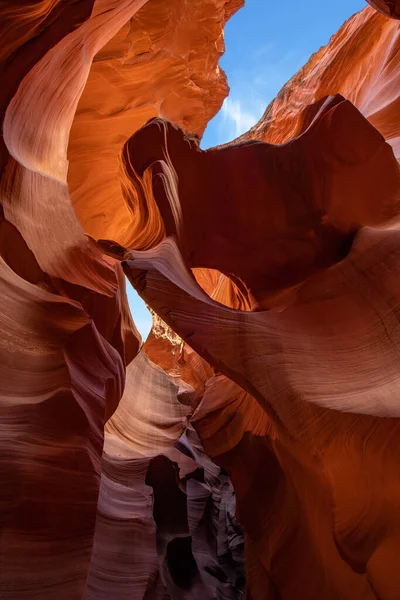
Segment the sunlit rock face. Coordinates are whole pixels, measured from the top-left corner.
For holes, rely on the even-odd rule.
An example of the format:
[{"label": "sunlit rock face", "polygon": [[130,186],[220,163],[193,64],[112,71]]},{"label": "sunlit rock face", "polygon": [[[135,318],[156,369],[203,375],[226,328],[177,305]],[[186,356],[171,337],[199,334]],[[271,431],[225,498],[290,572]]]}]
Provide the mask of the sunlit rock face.
[{"label": "sunlit rock face", "polygon": [[[399,600],[400,592],[398,557],[400,551],[399,408],[399,209],[400,197],[399,24],[397,3],[377,1],[350,19],[282,90],[255,127],[233,144],[201,152],[198,139],[228,93],[226,78],[218,66],[226,20],[242,5],[241,1],[50,0],[39,2],[6,2],[2,4],[0,187],[0,365],[0,515],[0,597],[9,600],[132,600],[206,599],[297,600]],[[153,331],[143,346],[126,300],[124,272],[155,314]]]},{"label": "sunlit rock face", "polygon": [[[72,200],[77,214],[86,232],[96,238],[110,238],[124,245],[130,245],[133,231],[140,233],[145,221],[153,215],[137,215],[123,196],[118,176],[120,153],[124,142],[151,117],[160,115],[178,124],[186,130],[201,135],[210,119],[216,114],[229,91],[225,74],[219,66],[218,61],[224,50],[223,28],[228,18],[243,4],[243,0],[192,0],[188,3],[184,0],[153,0],[144,5],[96,55],[72,125],[68,153],[70,164],[68,180]],[[156,241],[154,236],[146,245]]]},{"label": "sunlit rock face", "polygon": [[[393,148],[395,155],[400,159],[400,138],[398,118],[400,104],[399,95],[400,77],[399,24],[397,20],[387,18],[372,9],[367,8],[351,17],[331,39],[328,45],[322,48],[312,56],[308,62],[282,89],[276,98],[268,107],[258,124],[239,139],[256,139],[275,144],[281,144],[299,135],[307,126],[314,112],[308,108],[322,101],[326,96],[339,93],[352,102]],[[392,3],[381,2],[387,7]]]},{"label": "sunlit rock face", "polygon": [[[174,449],[198,400],[194,389],[172,381],[139,352],[141,341],[127,306],[123,272],[117,260],[107,257],[86,234],[75,212],[69,195],[67,149],[73,119],[88,78],[93,57],[108,47],[118,47],[122,29],[146,2],[126,0],[68,2],[2,3],[2,99],[0,251],[1,327],[0,478],[1,552],[0,596],[12,600],[27,597],[34,599],[131,598],[175,598],[181,575],[171,552],[184,532],[185,541],[178,554],[191,564],[194,578],[183,583],[193,596],[239,598],[243,588],[243,537],[234,517],[233,489],[226,475],[206,457],[194,432],[184,452]],[[163,405],[162,417],[151,424],[137,414],[133,435],[145,440],[145,452],[122,452],[130,427],[121,432],[117,411],[114,422],[108,420],[129,392],[132,383],[139,394],[137,406],[148,405],[148,413]],[[199,117],[199,134],[221,103],[228,87],[216,64],[222,51],[222,25],[236,7],[210,4],[210,27],[219,44],[208,54],[215,81],[219,81],[224,93],[204,103],[203,118]],[[168,526],[168,502],[160,534],[154,504],[160,503],[158,462],[146,475],[157,456],[165,454],[171,473],[180,472],[166,482],[166,494],[179,495],[187,515],[182,517],[182,531]],[[193,65],[180,79],[202,76],[207,84],[208,73]],[[190,473],[199,473],[199,483],[185,482]],[[177,5],[174,17],[178,22],[186,8]],[[120,145],[130,135],[135,126],[127,129]],[[138,370],[146,385],[140,388]],[[145,393],[155,404],[145,404]],[[157,446],[163,434],[168,441]],[[115,159],[120,151],[116,142]]]},{"label": "sunlit rock face", "polygon": [[[166,234],[161,244],[144,252],[109,246],[110,255],[122,257],[127,275],[147,303],[190,346],[214,367],[216,374],[207,381],[201,403],[191,419],[208,454],[230,474],[237,496],[237,514],[244,529],[248,595],[252,598],[397,598],[400,588],[396,558],[400,543],[397,530],[400,483],[397,475],[399,410],[396,398],[399,385],[397,333],[399,231],[398,99],[399,24],[368,8],[348,21],[333,39],[285,87],[257,125],[236,143],[202,152],[196,140],[164,120],[151,120],[126,143],[123,154],[124,187],[139,181],[148,194],[148,206],[157,206]],[[196,282],[191,271],[199,267],[227,274],[232,283],[203,276]],[[228,291],[238,284],[247,301],[239,308],[237,293],[228,308]],[[218,303],[215,296],[219,284],[225,290]]]}]

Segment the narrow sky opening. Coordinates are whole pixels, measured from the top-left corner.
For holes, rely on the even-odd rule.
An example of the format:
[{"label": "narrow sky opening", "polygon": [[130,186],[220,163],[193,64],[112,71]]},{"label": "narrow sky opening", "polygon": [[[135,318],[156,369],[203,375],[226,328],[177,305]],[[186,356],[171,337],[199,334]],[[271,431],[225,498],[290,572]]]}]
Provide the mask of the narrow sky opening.
[{"label": "narrow sky opening", "polygon": [[228,22],[225,28],[225,41],[226,51],[220,62],[221,67],[225,70],[231,91],[218,114],[208,124],[200,146],[204,149],[231,141],[251,128],[261,117],[268,105],[274,98],[282,87],[307,61],[312,54],[328,43],[329,39],[351,15],[367,6],[365,0],[339,0],[323,3],[319,0],[287,0],[282,3],[259,0],[246,0],[245,6],[238,11]]},{"label": "narrow sky opening", "polygon": [[145,303],[130,283],[128,279],[126,279],[126,287],[128,299],[128,302],[134,322],[142,337],[143,341],[145,341],[152,327],[152,317],[150,312],[147,308]]}]

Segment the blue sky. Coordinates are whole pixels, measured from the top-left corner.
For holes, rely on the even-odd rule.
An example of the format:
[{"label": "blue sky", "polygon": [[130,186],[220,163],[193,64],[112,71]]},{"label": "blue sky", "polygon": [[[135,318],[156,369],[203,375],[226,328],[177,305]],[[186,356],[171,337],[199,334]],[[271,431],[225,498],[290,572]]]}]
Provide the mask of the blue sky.
[{"label": "blue sky", "polygon": [[336,0],[325,2],[318,0],[287,0],[280,2],[269,0],[247,0],[244,7],[237,12],[228,22],[225,28],[225,39],[226,51],[220,62],[228,77],[230,93],[221,110],[208,126],[202,140],[201,148],[208,148],[231,140],[246,131],[259,120],[265,109],[280,89],[307,61],[311,54],[327,43],[330,38],[351,15],[367,6],[365,0]]},{"label": "blue sky", "polygon": [[[280,89],[305,63],[311,54],[327,43],[329,39],[350,16],[368,5],[364,0],[334,0],[330,2],[321,2],[321,0],[288,0],[279,3],[273,0],[246,0],[245,6],[232,17],[225,27],[225,53],[220,62],[227,75],[230,88],[230,93],[218,114],[209,123],[200,145],[204,149],[227,142],[242,134],[258,121],[269,103],[276,95]],[[128,300],[134,320],[144,340],[151,329],[151,317],[143,302],[127,281]]]}]

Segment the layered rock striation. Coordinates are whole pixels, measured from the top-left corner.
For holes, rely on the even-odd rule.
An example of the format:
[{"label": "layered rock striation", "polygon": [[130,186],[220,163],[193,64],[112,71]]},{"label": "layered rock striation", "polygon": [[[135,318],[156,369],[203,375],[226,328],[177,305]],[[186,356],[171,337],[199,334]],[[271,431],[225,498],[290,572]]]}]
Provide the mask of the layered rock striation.
[{"label": "layered rock striation", "polygon": [[[72,205],[67,179],[68,167],[67,152],[72,122],[94,58],[109,43],[119,44],[121,30],[146,1],[84,1],[2,4],[2,99],[0,260],[2,300],[0,310],[1,344],[1,493],[0,596],[11,600],[24,597],[39,598],[131,597],[136,592],[148,598],[168,597],[166,581],[169,570],[160,578],[162,559],[158,558],[151,486],[146,484],[146,473],[155,450],[130,465],[131,458],[110,451],[108,441],[104,447],[104,427],[129,387],[129,377],[137,378],[141,341],[128,308],[123,274],[119,263],[105,255],[85,232]],[[101,572],[99,585],[97,568],[118,559],[112,549],[126,542],[126,559],[117,573]],[[212,35],[221,37],[223,22],[235,8],[234,2],[211,17]],[[182,84],[197,72],[201,78],[202,66],[193,66],[181,74]],[[223,98],[215,98],[205,112],[211,116]],[[129,529],[125,535],[117,527],[125,515]],[[144,500],[137,519],[131,519],[132,508]],[[214,72],[222,49],[221,42],[214,52]],[[167,446],[173,446],[183,431],[179,427]],[[209,578],[210,589],[221,584],[217,576]],[[224,74],[217,72],[223,90],[227,91]],[[128,513],[120,510],[124,499],[129,498]],[[140,553],[136,544],[139,538],[147,545]],[[176,385],[163,376],[166,388]],[[186,7],[176,5],[177,18]],[[138,361],[132,373],[125,367]],[[242,593],[232,582],[233,595]],[[193,459],[189,471],[199,469]],[[214,466],[217,488],[219,468]],[[219,527],[221,541],[227,538]],[[162,430],[165,425],[163,419],[157,425]],[[138,535],[143,523],[145,532]]]},{"label": "layered rock striation", "polygon": [[[1,376],[0,415],[0,597],[9,600],[197,599],[310,600],[397,600],[400,596],[398,567],[400,484],[398,475],[399,303],[399,23],[396,2],[377,2],[352,17],[281,91],[254,128],[232,144],[202,152],[198,142],[209,119],[216,113],[229,89],[219,65],[225,21],[241,6],[242,1],[74,0],[25,1],[1,6],[2,136],[0,143],[0,330]],[[156,315],[152,335],[143,345],[127,305],[124,273]]]}]

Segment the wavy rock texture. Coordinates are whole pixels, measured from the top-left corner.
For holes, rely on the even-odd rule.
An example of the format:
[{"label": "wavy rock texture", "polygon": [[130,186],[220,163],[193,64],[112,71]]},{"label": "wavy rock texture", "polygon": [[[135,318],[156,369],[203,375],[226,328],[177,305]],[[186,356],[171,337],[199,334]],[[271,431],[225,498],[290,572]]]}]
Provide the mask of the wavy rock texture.
[{"label": "wavy rock texture", "polygon": [[[118,263],[103,254],[83,230],[72,207],[67,184],[67,146],[73,117],[87,80],[92,59],[117,34],[112,46],[118,43],[120,29],[145,2],[128,0],[67,2],[13,3],[2,5],[2,112],[0,249],[1,327],[1,492],[0,596],[9,599],[131,597],[136,590],[148,599],[169,597],[165,583],[170,569],[162,576],[155,542],[157,537],[152,511],[151,488],[144,483],[151,457],[164,451],[164,446],[157,448],[157,427],[169,431],[167,404],[161,420],[153,426],[137,414],[135,436],[141,431],[153,450],[129,464],[108,448],[116,436],[108,434],[103,455],[104,424],[117,407],[125,385],[125,366],[136,363],[134,370],[129,369],[125,395],[135,382],[144,356],[137,355],[141,339],[129,314],[122,271]],[[234,579],[230,585],[222,565],[211,575],[200,575],[208,565],[193,559],[199,570],[198,587],[202,594],[211,597],[217,587],[234,599],[242,594]],[[218,476],[220,469],[214,465],[213,490],[208,483],[209,494],[221,494],[212,504],[219,515],[229,514],[228,499],[233,495],[226,476]],[[168,454],[186,464],[185,456],[172,448],[184,428],[176,425],[168,435]],[[106,568],[115,556],[115,545],[126,544],[126,557],[117,573]],[[214,28],[221,38],[220,18],[228,18],[235,4],[218,10]],[[227,544],[229,527],[216,524],[211,535]],[[188,507],[187,514],[201,516],[194,491],[190,500],[197,512]],[[204,112],[216,111],[223,98],[221,93]],[[160,403],[167,392],[155,385],[153,392]],[[222,45],[212,52],[215,72]],[[187,68],[186,79],[204,67]],[[192,398],[184,384],[178,396]],[[227,91],[224,77],[217,72],[223,93]],[[166,390],[177,387],[163,375]],[[127,516],[127,530],[117,526]],[[137,539],[143,540],[143,552],[138,552]],[[211,554],[201,543],[197,552]],[[186,541],[190,541],[190,527],[186,522]],[[171,481],[172,494],[181,488]],[[129,517],[136,506],[138,520]],[[193,460],[189,460],[191,471],[198,468]],[[153,381],[146,365],[147,383]],[[177,400],[178,412],[187,413]],[[178,5],[176,18],[185,7]],[[155,467],[155,483],[160,475]],[[109,421],[110,429],[118,421]]]},{"label": "wavy rock texture", "polygon": [[123,390],[125,365],[137,352],[140,340],[126,306],[123,277],[120,268],[101,254],[93,242],[87,239],[72,208],[65,179],[67,168],[66,154],[69,128],[90,67],[90,58],[139,7],[139,3],[81,2],[21,3],[16,7],[13,2],[4,16],[2,100],[10,101],[4,115],[1,155],[1,294],[0,316],[1,338],[1,437],[0,480],[1,533],[0,556],[1,571],[0,596],[12,600],[21,598],[72,599],[83,598],[92,549],[99,486],[104,423],[116,408]]},{"label": "wavy rock texture", "polygon": [[[230,474],[238,497],[238,515],[245,532],[249,598],[395,598],[400,596],[400,582],[396,561],[400,543],[397,519],[400,491],[396,465],[399,451],[397,437],[399,411],[396,400],[399,384],[397,335],[398,279],[400,172],[395,156],[398,133],[398,24],[367,9],[349,21],[325,49],[279,95],[259,124],[245,137],[287,142],[277,146],[251,140],[202,153],[195,139],[163,120],[152,120],[126,143],[123,155],[126,183],[143,189],[149,206],[157,206],[167,236],[153,249],[132,252],[110,245],[110,253],[123,259],[125,272],[147,303],[189,345],[221,373],[206,381],[203,399],[192,419],[207,452]],[[370,50],[362,88],[351,87],[369,121],[347,100],[340,96],[323,97],[334,89],[349,97],[352,66],[350,49],[356,40]],[[226,219],[224,190],[229,190],[230,214]],[[207,278],[207,269],[219,270],[223,275]],[[307,86],[296,86],[306,72]],[[195,281],[191,269],[202,268]],[[239,292],[245,300],[238,310]],[[227,274],[233,283],[222,281]]]},{"label": "wavy rock texture", "polygon": [[[197,287],[174,242],[169,238],[159,247],[146,253],[134,253],[126,263],[126,272],[139,291],[159,314],[201,355],[248,392],[230,391],[226,381],[214,396],[210,381],[203,399],[203,409],[209,416],[197,426],[202,440],[218,436],[220,445],[216,458],[231,476],[238,496],[239,518],[245,529],[248,551],[255,575],[249,570],[249,597],[328,598],[397,598],[400,584],[395,558],[400,540],[396,534],[400,488],[396,473],[398,414],[396,391],[399,385],[396,312],[399,300],[395,290],[398,273],[398,233],[396,229],[379,230],[365,226],[357,235],[350,252],[344,260],[309,277],[289,304],[270,311],[247,312],[235,311],[214,302]],[[228,414],[223,421],[217,412],[227,402]],[[268,582],[264,595],[259,591],[260,579]],[[265,490],[257,483],[265,480]]]},{"label": "wavy rock texture", "polygon": [[118,408],[107,424],[95,536],[86,599],[172,598],[177,599],[214,598],[241,599],[244,581],[243,536],[233,514],[235,506],[233,488],[226,474],[205,455],[198,437],[191,427],[185,432],[189,417],[198,401],[193,389],[183,383],[173,383],[166,373],[152,363],[142,351],[127,369],[127,386]]},{"label": "wavy rock texture", "polygon": [[229,90],[224,72],[219,68],[218,61],[224,50],[223,28],[228,18],[243,4],[243,0],[199,0],[166,2],[162,0],[150,0],[96,56],[84,91],[80,99],[71,132],[69,147],[70,166],[68,180],[74,207],[86,232],[95,238],[108,238],[128,247],[135,234],[142,235],[146,248],[156,241],[162,230],[155,230],[147,241],[142,233],[147,220],[154,221],[154,215],[148,214],[144,206],[139,215],[122,194],[118,174],[120,152],[125,141],[151,117],[160,115],[175,122],[188,131],[201,135],[210,119],[216,114]]},{"label": "wavy rock texture", "polygon": [[[400,486],[398,474],[399,280],[399,37],[398,8],[394,2],[379,2],[352,17],[283,89],[256,126],[237,143],[202,153],[198,140],[229,89],[217,61],[223,50],[223,24],[243,2],[134,0],[21,1],[3,3],[1,52],[3,133],[0,144],[0,280],[1,426],[0,430],[1,598],[12,599],[102,600],[241,599],[244,587],[243,536],[235,517],[233,483],[245,541],[247,598],[254,600],[399,600],[400,590],[398,565]],[[121,261],[129,279],[157,315],[152,334],[143,349],[127,305]]]}]

